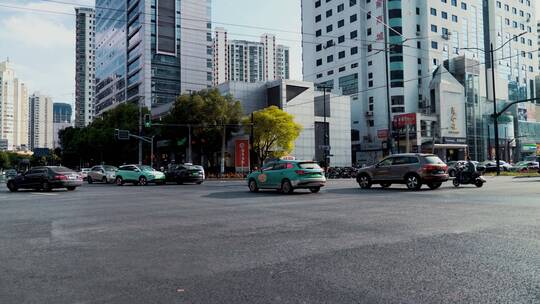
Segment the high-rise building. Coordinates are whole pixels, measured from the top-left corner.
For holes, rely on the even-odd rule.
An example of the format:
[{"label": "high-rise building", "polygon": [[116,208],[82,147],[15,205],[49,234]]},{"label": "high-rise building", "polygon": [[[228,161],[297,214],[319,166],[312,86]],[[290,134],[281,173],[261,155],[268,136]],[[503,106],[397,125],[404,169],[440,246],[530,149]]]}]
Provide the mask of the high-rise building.
[{"label": "high-rise building", "polygon": [[91,123],[95,114],[94,108],[95,88],[95,55],[96,42],[95,31],[96,27],[95,14],[95,10],[90,8],[76,8],[76,75],[75,80],[76,84],[75,105],[75,122],[77,127],[84,127]]},{"label": "high-rise building", "polygon": [[0,140],[2,140],[5,149],[10,150],[25,149],[28,145],[28,95],[27,88],[23,82],[15,76],[15,72],[11,63],[8,60],[0,63]]},{"label": "high-rise building", "polygon": [[54,143],[53,118],[53,102],[51,98],[36,92],[29,97],[29,105],[30,109],[29,120],[29,147],[32,151],[37,148],[53,148]]},{"label": "high-rise building", "polygon": [[55,102],[53,105],[53,122],[56,123],[71,123],[72,119],[72,108],[71,104],[67,103]]},{"label": "high-rise building", "polygon": [[58,103],[53,103],[53,147],[56,148],[60,146],[59,137],[59,132],[64,129],[72,126],[72,108],[71,104],[67,103]]},{"label": "high-rise building", "polygon": [[[440,110],[435,105],[431,84],[434,72],[446,61],[452,63],[453,58],[461,57],[469,59],[484,69],[486,41],[490,38],[497,41],[495,48],[522,31],[530,31],[532,24],[525,19],[534,14],[534,1],[483,1],[479,0],[461,1],[454,0],[442,1],[361,1],[353,0],[341,2],[318,0],[302,0],[303,64],[304,80],[314,82],[352,96],[352,128],[358,132],[359,150],[368,153],[378,150],[380,154],[389,152],[390,145],[396,143],[388,138],[395,117],[408,113],[423,113],[429,116]],[[537,71],[529,63],[530,41],[526,34],[506,45],[496,56],[501,59],[496,62],[502,67],[507,65],[514,71],[505,79],[515,79],[520,72],[520,83],[524,78],[535,79],[523,75]],[[477,85],[482,87],[478,97],[486,101],[486,73],[482,72],[478,75]],[[511,53],[508,47],[512,47],[512,58],[504,59]],[[435,122],[434,128],[440,128],[440,122]],[[508,101],[511,96],[501,96]]]},{"label": "high-rise building", "polygon": [[180,93],[196,91],[210,87],[212,83],[211,0],[159,0],[120,1],[96,0],[96,95],[95,108],[97,116],[123,102],[137,103],[152,109],[154,114],[166,112]]},{"label": "high-rise building", "polygon": [[227,32],[224,28],[216,28],[214,38],[214,68],[213,72],[214,86],[228,81],[253,82],[269,81],[277,79],[288,79],[290,74],[289,63],[289,49],[287,46],[277,45],[275,36],[270,34],[265,34],[261,36],[260,42],[240,40],[229,40]]}]

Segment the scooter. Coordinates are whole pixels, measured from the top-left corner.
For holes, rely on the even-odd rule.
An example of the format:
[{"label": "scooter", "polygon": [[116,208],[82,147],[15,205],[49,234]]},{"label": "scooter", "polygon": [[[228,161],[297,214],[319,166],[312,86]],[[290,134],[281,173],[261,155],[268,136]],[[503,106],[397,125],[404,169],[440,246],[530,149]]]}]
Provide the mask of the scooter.
[{"label": "scooter", "polygon": [[453,181],[453,185],[457,188],[461,185],[474,184],[476,187],[480,188],[487,182],[485,178],[477,171],[471,174],[469,175],[471,176],[466,176],[463,171],[464,171],[465,167],[458,167],[457,170],[456,176]]}]

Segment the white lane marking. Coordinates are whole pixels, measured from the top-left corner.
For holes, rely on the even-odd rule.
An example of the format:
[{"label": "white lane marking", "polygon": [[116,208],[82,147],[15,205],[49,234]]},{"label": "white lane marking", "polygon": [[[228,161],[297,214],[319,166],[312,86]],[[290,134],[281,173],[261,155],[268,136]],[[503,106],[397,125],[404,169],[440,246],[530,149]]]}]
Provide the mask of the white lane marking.
[{"label": "white lane marking", "polygon": [[31,192],[30,194],[35,195],[39,195],[52,196],[56,196],[59,194],[51,193],[45,193],[35,192]]}]

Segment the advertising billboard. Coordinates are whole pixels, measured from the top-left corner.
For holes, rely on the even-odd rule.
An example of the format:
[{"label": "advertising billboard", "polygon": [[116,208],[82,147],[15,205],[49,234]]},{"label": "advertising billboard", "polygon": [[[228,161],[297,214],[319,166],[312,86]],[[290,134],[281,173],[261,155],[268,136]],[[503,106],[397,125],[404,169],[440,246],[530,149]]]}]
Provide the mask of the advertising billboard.
[{"label": "advertising billboard", "polygon": [[249,169],[250,164],[249,155],[249,140],[245,139],[240,139],[242,140],[236,140],[235,143],[235,167],[238,169],[242,169],[243,172],[246,169],[247,172]]}]

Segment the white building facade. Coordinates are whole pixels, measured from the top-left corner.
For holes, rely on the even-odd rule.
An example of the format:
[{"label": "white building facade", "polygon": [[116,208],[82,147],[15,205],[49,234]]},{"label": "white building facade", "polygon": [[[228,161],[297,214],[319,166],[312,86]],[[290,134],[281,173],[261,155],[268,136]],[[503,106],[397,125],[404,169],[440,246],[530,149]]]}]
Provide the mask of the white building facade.
[{"label": "white building facade", "polygon": [[[534,15],[534,2],[522,0],[505,1],[457,0],[416,1],[388,1],[380,0],[368,1],[352,0],[344,1],[302,0],[303,60],[304,80],[330,87],[352,97],[352,127],[356,133],[352,154],[378,150],[380,156],[390,153],[390,146],[396,152],[394,140],[388,140],[394,116],[409,113],[433,112],[430,84],[435,70],[446,61],[462,56],[475,61],[483,67],[486,58],[484,50],[489,35],[484,35],[485,31],[497,27],[495,20],[500,20],[499,2],[504,11],[504,2],[511,2],[510,9],[511,20],[502,22],[510,22],[510,28],[504,31],[493,31],[493,40],[500,35],[513,37],[515,21],[519,30],[523,27],[527,32],[533,23],[518,22],[522,15],[527,19],[528,14]],[[520,65],[519,70],[525,65],[527,71],[537,72],[535,67],[531,70],[528,62],[531,55],[526,47],[530,43],[524,35],[525,44],[520,37],[512,53],[526,62]],[[522,71],[521,78],[529,72]]]},{"label": "white building facade", "polygon": [[23,150],[27,148],[28,144],[28,119],[29,115],[28,104],[28,93],[26,85],[22,81],[16,77],[14,68],[8,60],[0,63],[0,139],[2,142],[2,149],[7,150]]},{"label": "white building facade", "polygon": [[75,96],[75,123],[77,127],[84,127],[91,123],[95,114],[94,108],[95,88],[95,48],[96,44],[95,37],[95,31],[96,27],[95,18],[95,10],[90,8],[76,8],[76,72],[75,81],[76,85]]},{"label": "white building facade", "polygon": [[[241,102],[245,115],[272,106],[276,106],[288,113],[293,115],[296,122],[303,126],[303,130],[295,143],[294,151],[290,154],[298,159],[324,161],[324,146],[330,146],[329,156],[331,167],[351,166],[350,109],[350,97],[331,94],[327,94],[326,100],[321,92],[315,90],[313,83],[293,80],[276,80],[276,81],[252,83],[238,82],[228,82],[220,85],[219,89],[222,94],[230,94]],[[325,127],[328,131],[328,141],[325,145]],[[326,112],[326,125],[324,114]]]},{"label": "white building facade", "polygon": [[51,98],[36,92],[29,97],[29,112],[30,110],[29,119],[29,147],[32,151],[37,148],[47,148],[52,149],[54,146],[54,137],[53,114],[53,102]]},{"label": "white building facade", "polygon": [[214,85],[218,85],[225,82],[230,81],[254,82],[269,81],[279,79],[288,79],[290,74],[289,62],[290,58],[289,51],[289,47],[276,44],[276,36],[269,34],[265,34],[261,36],[260,42],[240,40],[230,40],[227,31],[223,28],[216,28],[214,36],[214,44],[213,48],[214,58],[213,74],[214,78]]}]

